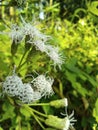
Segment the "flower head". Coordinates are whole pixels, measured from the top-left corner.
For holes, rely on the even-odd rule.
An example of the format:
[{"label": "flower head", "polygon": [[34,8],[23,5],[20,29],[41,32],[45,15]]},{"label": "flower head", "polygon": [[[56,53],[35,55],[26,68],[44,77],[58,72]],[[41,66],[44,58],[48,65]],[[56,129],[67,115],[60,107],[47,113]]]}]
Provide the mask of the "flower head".
[{"label": "flower head", "polygon": [[9,96],[13,96],[11,97],[15,96],[18,96],[19,92],[22,90],[23,86],[22,80],[20,79],[21,78],[16,75],[11,75],[13,76],[7,76],[5,82],[4,80],[2,89],[3,93],[8,95]]},{"label": "flower head", "polygon": [[40,50],[41,52],[45,52],[46,48],[46,47],[45,43],[41,40],[37,40],[33,42],[35,43],[34,44],[36,48],[36,50]]},{"label": "flower head", "polygon": [[29,35],[31,39],[35,37],[35,34],[39,32],[37,28],[34,26],[33,26],[29,23],[24,22],[23,24],[23,28],[25,35]]},{"label": "flower head", "polygon": [[21,42],[24,38],[24,33],[22,27],[20,27],[14,24],[13,26],[12,24],[11,31],[9,34],[13,42],[14,41],[16,44]]},{"label": "flower head", "polygon": [[40,75],[34,79],[31,83],[33,83],[33,88],[34,86],[35,91],[40,92],[42,96],[47,96],[48,94],[48,96],[53,94],[52,83],[53,85],[53,79],[49,77],[45,77],[45,75]]},{"label": "flower head", "polygon": [[41,97],[40,93],[36,92],[34,92],[30,84],[29,83],[25,83],[22,90],[20,92],[18,96],[19,99],[24,103],[30,103],[40,99]]},{"label": "flower head", "polygon": [[24,83],[23,88],[20,92],[18,96],[19,99],[24,103],[29,103],[33,101],[33,90],[30,84],[25,84]]},{"label": "flower head", "polygon": [[30,23],[26,23],[24,20],[23,26],[24,24],[23,28],[25,35],[28,35],[30,39],[27,41],[29,45],[29,43],[32,45],[34,45],[36,49],[42,51],[40,52],[45,52],[46,51],[46,47],[45,43],[50,37],[46,35],[45,35],[42,33],[37,29],[36,25],[31,25]]},{"label": "flower head", "polygon": [[59,67],[60,68],[61,68],[61,64],[62,65],[64,61],[63,57],[59,52],[59,48],[58,47],[54,47],[50,45],[47,45],[46,49],[47,48],[46,50],[48,51],[46,52],[47,54],[51,59],[52,61],[53,59],[54,65],[58,65]]},{"label": "flower head", "polygon": [[64,126],[63,130],[69,130],[69,128],[73,127],[74,123],[78,120],[75,120],[74,116],[73,118],[74,112],[74,111],[69,115],[68,115],[64,118],[65,122],[65,126]]}]

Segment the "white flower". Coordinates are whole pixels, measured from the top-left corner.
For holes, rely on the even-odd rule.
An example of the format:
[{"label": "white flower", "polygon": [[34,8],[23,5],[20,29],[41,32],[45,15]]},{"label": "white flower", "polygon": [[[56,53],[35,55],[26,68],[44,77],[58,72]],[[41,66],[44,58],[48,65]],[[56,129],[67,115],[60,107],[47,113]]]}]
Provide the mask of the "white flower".
[{"label": "white flower", "polygon": [[37,101],[38,100],[42,98],[40,97],[42,97],[40,92],[34,91],[33,96],[33,102]]},{"label": "white flower", "polygon": [[18,96],[19,92],[22,90],[23,86],[22,80],[16,75],[11,75],[13,76],[7,76],[6,80],[3,82],[3,86],[2,89],[3,93],[8,95],[9,96],[13,96],[11,97],[15,96]]},{"label": "white flower", "polygon": [[65,122],[65,126],[64,126],[63,130],[69,130],[69,128],[73,127],[74,123],[78,120],[75,120],[74,116],[73,118],[74,112],[74,111],[69,115],[68,115],[64,118]]},{"label": "white flower", "polygon": [[53,79],[49,77],[45,77],[45,75],[40,75],[34,79],[31,83],[33,83],[33,86],[35,90],[36,91],[40,92],[42,96],[48,96],[53,94],[54,93],[52,87],[53,82],[54,80]]},{"label": "white flower", "polygon": [[27,43],[33,45],[37,48],[36,49],[41,51],[42,52],[46,52],[46,47],[45,42],[49,40],[50,38],[50,36],[45,35],[38,30],[35,24],[34,26],[29,23],[26,23],[24,20],[23,22],[23,27],[24,33],[25,35],[29,35],[29,39],[30,38],[27,42],[29,42]]},{"label": "white flower", "polygon": [[21,42],[24,38],[24,33],[22,28],[14,24],[13,26],[12,24],[11,31],[9,34],[13,42],[14,41],[16,44]]},{"label": "white flower", "polygon": [[63,64],[64,60],[63,56],[59,53],[59,48],[58,47],[54,47],[50,45],[47,45],[46,49],[47,47],[47,51],[46,52],[49,57],[54,61],[54,65],[58,65],[59,67],[60,69],[62,64]]},{"label": "white flower", "polygon": [[36,50],[40,50],[41,52],[45,52],[46,51],[46,47],[45,43],[41,40],[36,40],[34,43],[34,44],[36,48]]},{"label": "white flower", "polygon": [[23,24],[23,28],[25,35],[29,35],[31,39],[35,37],[38,32],[39,34],[39,30],[34,26],[33,26],[29,23],[24,22]]},{"label": "white flower", "polygon": [[36,92],[34,92],[30,84],[26,83],[25,83],[22,90],[20,92],[18,96],[19,99],[24,103],[30,103],[40,99],[41,97],[40,93]]}]

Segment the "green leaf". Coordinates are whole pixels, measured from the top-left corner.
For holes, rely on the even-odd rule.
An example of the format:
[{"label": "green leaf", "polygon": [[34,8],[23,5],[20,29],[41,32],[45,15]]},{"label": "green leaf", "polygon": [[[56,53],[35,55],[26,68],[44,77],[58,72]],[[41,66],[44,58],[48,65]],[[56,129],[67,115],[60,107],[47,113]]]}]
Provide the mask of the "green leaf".
[{"label": "green leaf", "polygon": [[3,130],[2,126],[1,128],[0,126],[0,130]]},{"label": "green leaf", "polygon": [[43,110],[45,114],[52,114],[53,112],[50,106],[42,106]]},{"label": "green leaf", "polygon": [[26,117],[30,117],[31,115],[29,111],[30,110],[25,109],[25,107],[21,107],[20,110],[21,114],[25,116]]},{"label": "green leaf", "polygon": [[93,115],[96,119],[96,120],[98,124],[98,98],[97,98],[94,109],[93,110]]},{"label": "green leaf", "polygon": [[14,111],[15,107],[11,105],[7,100],[3,105],[2,108],[4,112],[1,119],[0,118],[0,122],[7,119],[11,118],[11,119],[15,117],[15,115],[16,115]]},{"label": "green leaf", "polygon": [[88,5],[88,7],[89,11],[95,15],[97,15],[98,17],[98,1],[93,1],[92,3]]},{"label": "green leaf", "polygon": [[66,75],[68,80],[71,82],[72,86],[77,92],[83,96],[85,96],[89,94],[87,90],[78,82],[77,81],[76,76],[77,78],[76,74],[74,74],[68,71],[66,71]]}]

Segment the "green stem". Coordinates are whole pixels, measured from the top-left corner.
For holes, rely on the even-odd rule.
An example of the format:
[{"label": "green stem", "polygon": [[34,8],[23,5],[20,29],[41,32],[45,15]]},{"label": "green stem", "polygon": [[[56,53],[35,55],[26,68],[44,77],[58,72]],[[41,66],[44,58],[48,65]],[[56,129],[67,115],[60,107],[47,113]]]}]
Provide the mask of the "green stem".
[{"label": "green stem", "polygon": [[[24,107],[28,110],[38,123],[42,128],[43,129],[45,129],[41,122],[39,120],[38,116],[37,116],[33,113],[36,111],[37,115],[39,113],[41,113],[35,110],[34,109],[29,107],[30,106],[24,105]],[[40,118],[41,121],[45,121],[44,120]]]},{"label": "green stem", "polygon": [[28,51],[25,51],[21,58],[21,59],[17,68],[17,70],[18,72],[21,67],[21,64],[27,52]]},{"label": "green stem", "polygon": [[47,118],[47,115],[44,114],[32,108],[32,111],[39,115],[43,116],[43,117]]},{"label": "green stem", "polygon": [[36,115],[36,116],[41,122],[45,122],[45,120]]},{"label": "green stem", "polygon": [[50,0],[50,6],[52,6],[53,2],[53,0]]},{"label": "green stem", "polygon": [[27,61],[24,61],[22,64],[21,63],[17,69],[18,71],[25,63],[26,65]]},{"label": "green stem", "polygon": [[49,106],[51,104],[47,103],[39,103],[35,104],[28,104],[28,106]]},{"label": "green stem", "polygon": [[22,105],[29,110],[29,111],[34,112],[39,115],[44,117],[47,118],[47,115],[44,114],[32,108],[27,105]]},{"label": "green stem", "polygon": [[42,128],[42,129],[46,129],[44,127],[35,114],[33,112],[31,113],[32,115],[38,123]]}]

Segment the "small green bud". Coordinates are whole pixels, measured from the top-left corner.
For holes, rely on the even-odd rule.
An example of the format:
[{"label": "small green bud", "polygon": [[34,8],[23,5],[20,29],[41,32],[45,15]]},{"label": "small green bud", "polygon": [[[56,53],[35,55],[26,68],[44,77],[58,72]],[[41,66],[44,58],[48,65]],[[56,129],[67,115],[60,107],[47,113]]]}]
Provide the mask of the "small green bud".
[{"label": "small green bud", "polygon": [[56,128],[62,130],[64,129],[62,128],[64,128],[66,123],[66,119],[64,118],[62,119],[57,117],[57,116],[49,115],[47,120],[46,118],[45,124],[51,127]]},{"label": "small green bud", "polygon": [[74,115],[74,110],[70,115],[64,114],[62,115],[67,115],[63,118],[58,118],[57,116],[49,115],[47,119],[45,120],[45,124],[51,127],[61,130],[69,130],[70,127],[73,127],[74,123],[78,120],[75,120]]},{"label": "small green bud", "polygon": [[52,106],[56,108],[67,107],[68,106],[68,102],[67,98],[63,98],[65,99],[55,100],[50,102],[50,106]]}]

